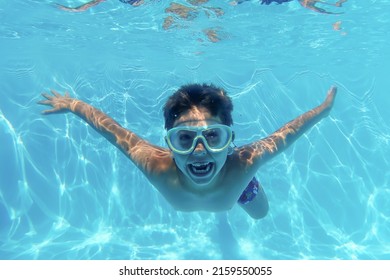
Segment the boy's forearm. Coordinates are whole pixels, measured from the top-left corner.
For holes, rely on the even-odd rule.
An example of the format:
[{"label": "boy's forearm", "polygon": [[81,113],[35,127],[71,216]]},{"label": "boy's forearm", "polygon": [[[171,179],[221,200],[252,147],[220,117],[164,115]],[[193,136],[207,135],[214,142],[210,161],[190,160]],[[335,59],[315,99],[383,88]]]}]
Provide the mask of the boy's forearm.
[{"label": "boy's forearm", "polygon": [[278,151],[281,151],[288,147],[308,130],[311,128],[323,118],[327,116],[329,112],[330,108],[324,104],[322,104],[303,114],[291,121],[287,123],[282,127],[276,131],[270,136],[265,139],[264,140],[269,148],[271,153]]},{"label": "boy's forearm", "polygon": [[69,103],[68,110],[84,120],[101,135],[103,136],[115,146],[139,168],[149,176],[151,173],[156,172],[158,173],[168,166],[171,161],[170,152],[155,146],[150,145],[149,143],[131,131],[124,128],[118,123],[106,114],[90,105],[82,101],[73,98]]},{"label": "boy's forearm", "polygon": [[283,151],[307,131],[323,118],[327,116],[332,108],[334,97],[336,93],[336,88],[331,88],[325,101],[320,105],[292,120],[266,138],[260,140],[250,145],[245,149],[251,154],[251,158],[256,159],[259,164],[263,164],[267,160]]},{"label": "boy's forearm", "polygon": [[[129,138],[131,133],[125,129],[118,123],[113,119],[101,111],[86,103],[77,99],[73,99],[69,104],[69,110],[76,115],[84,120],[93,128],[100,134],[113,144],[123,149],[123,147],[119,144]],[[134,140],[139,141],[138,137],[133,137],[136,135],[131,135]]]}]

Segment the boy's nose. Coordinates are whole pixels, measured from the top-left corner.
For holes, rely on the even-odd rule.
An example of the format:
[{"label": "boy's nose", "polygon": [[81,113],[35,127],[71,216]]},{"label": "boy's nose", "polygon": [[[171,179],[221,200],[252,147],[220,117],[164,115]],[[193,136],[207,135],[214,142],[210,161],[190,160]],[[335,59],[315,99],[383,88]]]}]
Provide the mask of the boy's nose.
[{"label": "boy's nose", "polygon": [[203,143],[203,142],[198,140],[195,147],[194,152],[196,154],[205,154],[207,152],[205,147]]}]

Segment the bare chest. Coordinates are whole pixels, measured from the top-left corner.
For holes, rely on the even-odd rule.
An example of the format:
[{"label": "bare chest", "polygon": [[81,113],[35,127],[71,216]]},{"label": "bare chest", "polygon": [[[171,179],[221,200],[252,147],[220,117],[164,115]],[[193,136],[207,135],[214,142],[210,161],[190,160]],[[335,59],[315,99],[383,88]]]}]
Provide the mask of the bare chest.
[{"label": "bare chest", "polygon": [[188,185],[177,179],[160,182],[160,185],[156,187],[164,197],[176,210],[183,211],[209,211],[213,212],[230,210],[236,203],[238,199],[250,180],[244,176],[237,176],[237,174],[226,174],[216,185],[209,188],[198,189],[188,184]]}]

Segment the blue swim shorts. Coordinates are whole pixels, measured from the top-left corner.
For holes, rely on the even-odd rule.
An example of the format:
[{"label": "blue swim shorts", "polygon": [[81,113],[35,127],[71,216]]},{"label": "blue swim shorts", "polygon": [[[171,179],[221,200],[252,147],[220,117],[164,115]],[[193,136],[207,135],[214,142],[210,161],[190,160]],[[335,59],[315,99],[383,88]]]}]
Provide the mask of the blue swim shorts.
[{"label": "blue swim shorts", "polygon": [[248,203],[254,199],[257,194],[259,190],[259,183],[255,176],[253,177],[246,188],[243,192],[238,200],[238,203],[244,204],[244,205]]}]

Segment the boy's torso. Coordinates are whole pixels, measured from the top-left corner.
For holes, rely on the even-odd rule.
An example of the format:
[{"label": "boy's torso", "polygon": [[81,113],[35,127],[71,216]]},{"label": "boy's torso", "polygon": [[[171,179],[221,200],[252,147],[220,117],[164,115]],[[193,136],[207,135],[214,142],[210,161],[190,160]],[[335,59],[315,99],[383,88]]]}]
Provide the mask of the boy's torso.
[{"label": "boy's torso", "polygon": [[201,189],[194,186],[184,177],[174,163],[162,174],[153,178],[148,177],[151,182],[170,204],[176,209],[182,211],[225,211],[231,209],[236,203],[243,191],[251,180],[254,174],[242,165],[239,161],[237,157],[231,156],[227,160],[225,165],[217,176],[217,179],[213,186],[205,187]]}]

